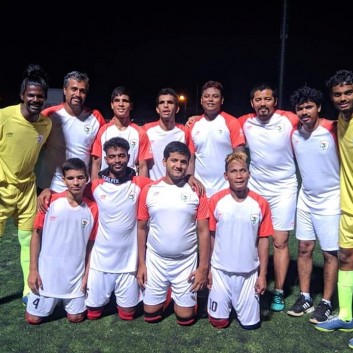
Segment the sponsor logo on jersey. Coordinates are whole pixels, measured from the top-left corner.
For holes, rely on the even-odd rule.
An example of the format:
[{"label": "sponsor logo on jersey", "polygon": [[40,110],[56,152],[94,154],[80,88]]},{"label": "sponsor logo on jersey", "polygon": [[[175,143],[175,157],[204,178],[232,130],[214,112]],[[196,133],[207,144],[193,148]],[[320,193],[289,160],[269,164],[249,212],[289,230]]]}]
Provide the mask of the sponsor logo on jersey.
[{"label": "sponsor logo on jersey", "polygon": [[256,214],[252,214],[251,216],[250,214],[250,219],[252,224],[254,225],[258,223],[259,221],[259,216]]},{"label": "sponsor logo on jersey", "polygon": [[132,191],[128,196],[129,200],[134,201],[136,200],[136,193]]},{"label": "sponsor logo on jersey", "polygon": [[276,130],[280,133],[284,131],[284,126],[281,122],[280,124],[277,124],[275,128],[276,128]]},{"label": "sponsor logo on jersey", "polygon": [[84,125],[84,131],[86,134],[90,134],[92,130],[92,127],[89,125]]},{"label": "sponsor logo on jersey", "polygon": [[130,147],[133,149],[135,149],[137,145],[137,140],[136,139],[132,139],[128,142],[130,143]]},{"label": "sponsor logo on jersey", "polygon": [[83,229],[84,228],[88,225],[89,222],[88,219],[83,218],[81,221],[81,225]]},{"label": "sponsor logo on jersey", "polygon": [[181,193],[181,199],[183,202],[187,202],[190,198],[190,194],[185,192]]},{"label": "sponsor logo on jersey", "polygon": [[324,151],[326,151],[327,150],[329,146],[329,142],[327,141],[320,141],[320,148]]},{"label": "sponsor logo on jersey", "polygon": [[7,134],[6,132],[6,137],[13,137],[14,135],[14,133],[12,132],[8,132]]}]

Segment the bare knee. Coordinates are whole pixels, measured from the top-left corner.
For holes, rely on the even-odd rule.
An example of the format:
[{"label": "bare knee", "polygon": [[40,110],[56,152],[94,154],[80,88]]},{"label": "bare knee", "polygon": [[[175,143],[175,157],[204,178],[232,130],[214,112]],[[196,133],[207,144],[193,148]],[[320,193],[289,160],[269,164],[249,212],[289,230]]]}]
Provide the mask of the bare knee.
[{"label": "bare knee", "polygon": [[67,313],[67,317],[70,322],[72,323],[76,323],[80,322],[84,320],[84,313],[76,314],[71,314]]},{"label": "bare knee", "polygon": [[209,320],[213,327],[217,328],[218,329],[223,329],[228,327],[229,325],[229,319],[218,319],[214,318],[211,316],[209,316]]},{"label": "bare knee", "polygon": [[30,314],[26,312],[26,313],[25,317],[27,322],[32,325],[37,325],[42,323],[43,319],[42,317],[35,316]]}]

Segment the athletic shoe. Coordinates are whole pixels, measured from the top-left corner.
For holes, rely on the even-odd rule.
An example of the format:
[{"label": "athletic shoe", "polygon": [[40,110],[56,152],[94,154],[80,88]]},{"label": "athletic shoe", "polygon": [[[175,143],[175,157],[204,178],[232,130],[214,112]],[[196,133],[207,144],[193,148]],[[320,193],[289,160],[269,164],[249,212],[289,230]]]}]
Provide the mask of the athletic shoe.
[{"label": "athletic shoe", "polygon": [[353,349],[353,338],[349,340],[348,344],[349,348]]},{"label": "athletic shoe", "polygon": [[312,298],[308,299],[303,295],[301,294],[293,305],[287,312],[287,314],[291,316],[298,317],[304,315],[305,313],[309,313],[314,311],[314,308]]},{"label": "athletic shoe", "polygon": [[326,321],[321,323],[316,324],[315,327],[317,330],[325,332],[329,332],[333,331],[338,330],[346,332],[350,332],[353,331],[353,319],[349,321],[346,321],[339,319],[338,315],[330,318]]},{"label": "athletic shoe", "polygon": [[327,321],[330,316],[332,312],[332,308],[330,304],[324,301],[320,301],[314,312],[309,320],[312,323],[316,324],[321,323]]},{"label": "athletic shoe", "polygon": [[25,297],[24,295],[21,300],[22,300],[22,304],[25,306],[27,306],[29,295],[28,293]]},{"label": "athletic shoe", "polygon": [[270,309],[275,312],[279,312],[284,310],[285,305],[283,297],[283,293],[274,292],[271,304]]}]

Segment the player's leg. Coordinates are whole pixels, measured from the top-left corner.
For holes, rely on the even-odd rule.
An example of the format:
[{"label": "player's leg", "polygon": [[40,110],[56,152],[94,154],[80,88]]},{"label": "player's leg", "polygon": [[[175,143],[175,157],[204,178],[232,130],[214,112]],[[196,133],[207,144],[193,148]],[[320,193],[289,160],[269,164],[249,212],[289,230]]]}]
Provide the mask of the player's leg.
[{"label": "player's leg", "polygon": [[229,318],[231,310],[231,282],[231,276],[224,272],[211,267],[212,275],[212,286],[209,292],[208,301],[208,305],[207,310],[210,323],[216,328],[219,329],[225,328],[229,326]]},{"label": "player's leg", "polygon": [[284,286],[290,261],[290,253],[288,244],[289,232],[294,229],[297,196],[296,191],[290,190],[268,199],[271,207],[272,218],[274,230],[273,239],[273,257],[275,282],[273,299],[270,307],[272,311],[283,311],[285,306],[284,299]]},{"label": "player's leg", "polygon": [[112,273],[107,273],[90,268],[87,283],[87,295],[86,299],[87,315],[87,319],[92,320],[98,319],[102,316],[104,309],[105,305],[109,303],[112,291],[114,290],[115,282],[116,278],[116,274]]},{"label": "player's leg", "polygon": [[86,311],[85,298],[84,296],[81,297],[69,299],[63,299],[63,304],[64,308],[67,313],[67,317],[68,319],[71,323],[75,323],[82,322],[85,318]]},{"label": "player's leg", "polygon": [[123,273],[117,274],[116,278],[115,287],[115,294],[117,306],[117,310],[119,317],[123,320],[134,320],[137,306],[141,302],[142,298],[142,293],[137,281],[136,272],[131,273]]},{"label": "player's leg", "polygon": [[339,314],[327,320],[327,321],[316,324],[315,328],[321,331],[328,332],[336,330],[349,331],[353,331],[352,305],[353,293],[353,215],[342,212],[339,225],[339,265],[337,289],[338,289],[339,310]]},{"label": "player's leg", "polygon": [[168,289],[170,285],[168,278],[169,270],[169,260],[157,256],[147,249],[146,256],[146,261],[148,281],[144,290],[143,300],[144,306],[144,320],[149,323],[155,323],[159,322],[163,319],[164,309],[164,305],[167,298]]},{"label": "player's leg", "polygon": [[316,240],[316,234],[311,213],[297,208],[296,227],[296,237],[298,241],[297,267],[299,280],[300,294],[293,305],[288,309],[287,314],[294,317],[298,317],[310,312],[314,311],[313,301],[310,292],[310,286],[313,264],[313,260],[312,256]]},{"label": "player's leg", "polygon": [[169,276],[171,283],[171,287],[174,304],[174,310],[178,324],[182,326],[189,326],[195,323],[197,310],[197,293],[191,291],[192,284],[189,279],[190,274],[196,270],[198,261],[197,252],[183,259],[173,260],[169,266]]},{"label": "player's leg", "polygon": [[260,309],[260,300],[259,295],[255,293],[255,286],[258,276],[257,269],[251,273],[243,275],[236,275],[232,276],[232,304],[237,314],[238,319],[240,324],[242,328],[249,330],[257,329],[261,326]]},{"label": "player's leg", "polygon": [[17,219],[18,233],[18,237],[21,249],[20,252],[20,259],[23,276],[24,287],[23,290],[23,298],[26,302],[27,297],[30,292],[30,289],[27,281],[29,273],[30,251],[30,242],[32,234],[33,228],[34,219],[36,214],[36,189],[34,183],[28,183],[19,187],[20,193],[18,200],[17,208],[17,212],[15,213],[14,218]]},{"label": "player's leg", "polygon": [[324,260],[323,287],[324,285],[322,298],[311,317],[310,322],[315,324],[327,321],[332,312],[332,308],[331,299],[336,289],[339,263],[338,262],[338,237],[339,221],[340,215],[313,215],[315,222],[315,227],[318,239],[322,250]]},{"label": "player's leg", "polygon": [[26,319],[29,324],[34,325],[42,323],[43,319],[51,315],[53,312],[59,300],[55,298],[44,297],[44,296],[37,295],[31,292],[28,297],[28,300],[26,308]]}]

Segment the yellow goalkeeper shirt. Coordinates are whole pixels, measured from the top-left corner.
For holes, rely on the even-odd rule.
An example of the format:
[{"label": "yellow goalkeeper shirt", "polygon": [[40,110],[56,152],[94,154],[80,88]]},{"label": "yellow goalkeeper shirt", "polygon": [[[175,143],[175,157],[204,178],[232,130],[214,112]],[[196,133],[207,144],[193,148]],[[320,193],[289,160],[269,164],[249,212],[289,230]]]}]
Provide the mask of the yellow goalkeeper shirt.
[{"label": "yellow goalkeeper shirt", "polygon": [[41,114],[36,122],[30,122],[25,119],[21,113],[20,108],[20,104],[0,109],[0,183],[15,184],[24,183],[35,180],[34,168],[37,161],[40,150],[47,139],[51,130],[52,122],[45,116]]}]

